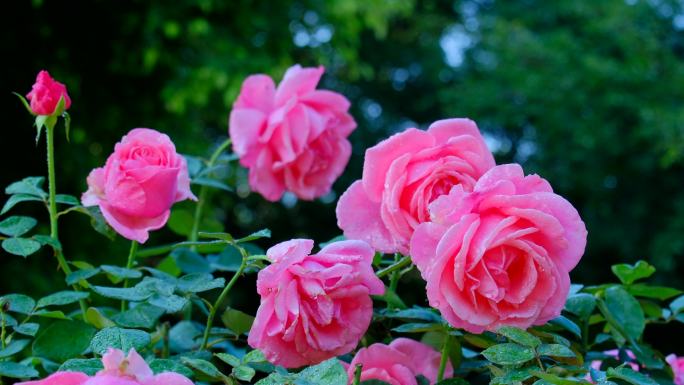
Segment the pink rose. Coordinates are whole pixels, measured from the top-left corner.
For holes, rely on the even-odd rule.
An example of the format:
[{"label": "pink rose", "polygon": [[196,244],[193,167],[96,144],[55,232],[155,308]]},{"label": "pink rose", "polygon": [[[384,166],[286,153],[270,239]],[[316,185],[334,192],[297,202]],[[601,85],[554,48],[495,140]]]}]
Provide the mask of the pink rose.
[{"label": "pink rose", "polygon": [[104,369],[91,378],[81,372],[58,372],[42,380],[36,381],[24,382],[17,385],[193,385],[192,381],[180,374],[172,372],[166,372],[155,375],[142,357],[132,348],[126,357],[123,351],[116,349],[110,349],[102,358]]},{"label": "pink rose", "polygon": [[93,169],[87,179],[89,189],[82,196],[83,206],[99,206],[107,222],[120,234],[126,238],[143,243],[148,239],[148,231],[162,228],[169,218],[171,206],[176,202],[187,199],[197,200],[191,191],[186,161],[182,156],[176,153],[175,146],[168,136],[151,129],[137,128],[132,130],[117,143],[113,152],[108,158],[104,167]]},{"label": "pink rose", "polygon": [[493,157],[487,148],[474,122],[467,119],[450,119],[434,122],[426,132],[413,128],[392,136],[366,151],[362,180],[354,182],[340,199],[336,209],[338,224],[347,238],[364,240],[377,250],[387,253],[397,252],[408,253],[410,239],[417,225],[429,220],[428,205],[438,197],[449,192],[452,186],[461,185],[465,191],[471,191],[480,176],[495,165]]},{"label": "pink rose", "polygon": [[296,65],[287,70],[281,83],[276,88],[272,79],[265,75],[253,75],[246,79],[230,114],[229,129],[234,151],[240,158],[241,164],[249,169],[249,185],[271,202],[278,200],[287,189],[302,199],[310,200],[328,193],[334,181],[340,176],[348,162],[351,152],[351,146],[347,138],[356,127],[356,123],[348,112],[350,102],[343,96],[335,92],[315,89],[324,71],[324,67],[306,68]]},{"label": "pink rose", "polygon": [[411,241],[411,256],[427,283],[427,295],[431,305],[440,310],[444,318],[453,326],[477,333],[487,330],[494,331],[504,325],[526,328],[532,325],[540,325],[559,315],[564,305],[570,284],[569,272],[578,263],[585,250],[587,231],[577,211],[568,201],[554,193],[547,181],[536,175],[526,176],[518,164],[495,166],[479,179],[472,192],[468,192],[460,185],[454,187],[448,195],[441,196],[430,205],[431,222],[419,224]]},{"label": "pink rose", "polygon": [[79,372],[57,372],[44,379],[35,381],[22,382],[15,385],[81,385],[89,378],[86,374]]},{"label": "pink rose", "polygon": [[[377,343],[366,348],[360,349],[348,367],[349,385],[353,382],[356,365],[361,363],[362,367],[361,381],[374,379],[386,382],[392,385],[417,385],[416,377],[422,375],[428,379],[431,384],[436,384],[441,357],[441,354],[428,345],[406,338],[399,338],[386,345]],[[453,368],[449,362],[447,364],[443,378],[453,378]]]},{"label": "pink rose", "polygon": [[104,369],[99,372],[82,385],[193,385],[192,381],[180,374],[172,372],[166,372],[155,375],[149,366],[141,356],[132,348],[126,356],[122,350],[114,349],[110,349],[102,358]]},{"label": "pink rose", "polygon": [[669,354],[666,358],[667,363],[671,366],[674,376],[673,381],[675,385],[684,385],[684,357],[678,357],[674,354]]},{"label": "pink rose", "polygon": [[354,349],[370,324],[373,311],[371,296],[384,294],[384,285],[375,275],[371,266],[374,252],[366,243],[358,241],[342,241],[329,244],[316,254],[309,256],[314,244],[312,240],[296,239],[275,245],[266,252],[273,263],[258,273],[257,290],[261,297],[261,302],[248,339],[249,346],[262,350],[269,362],[289,368],[318,363],[330,358],[347,353]]},{"label": "pink rose", "polygon": [[31,90],[26,96],[30,103],[30,107],[33,112],[38,115],[52,115],[54,112],[61,97],[65,98],[64,110],[68,110],[71,105],[71,100],[69,96],[65,85],[53,79],[46,70],[41,70],[37,76],[36,81]]}]

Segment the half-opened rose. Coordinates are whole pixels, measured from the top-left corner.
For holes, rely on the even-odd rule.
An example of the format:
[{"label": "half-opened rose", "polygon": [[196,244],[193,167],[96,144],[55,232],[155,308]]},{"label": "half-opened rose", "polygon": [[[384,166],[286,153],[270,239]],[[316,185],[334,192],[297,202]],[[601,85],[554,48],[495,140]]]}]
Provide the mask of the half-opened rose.
[{"label": "half-opened rose", "polygon": [[[441,354],[429,346],[414,340],[399,337],[388,345],[377,343],[366,348],[360,349],[347,369],[350,384],[352,384],[357,363],[362,365],[361,381],[378,380],[386,382],[392,385],[417,385],[416,376],[423,375],[431,384],[435,384],[437,380]],[[453,374],[453,367],[449,362],[445,369],[444,378],[451,378]]]},{"label": "half-opened rose", "polygon": [[55,111],[60,99],[64,97],[64,110],[67,110],[71,105],[71,100],[69,96],[65,85],[54,80],[46,70],[41,70],[37,76],[36,81],[31,90],[26,96],[30,103],[30,107],[33,112],[38,115],[52,115]]},{"label": "half-opened rose", "polygon": [[343,241],[330,244],[314,255],[310,255],[314,244],[312,240],[296,239],[275,245],[267,251],[267,255],[273,263],[258,273],[257,290],[262,299],[248,339],[249,345],[262,351],[270,362],[289,368],[319,363],[327,359],[347,353],[354,349],[369,326],[373,314],[371,295],[384,294],[384,285],[375,275],[371,266],[374,252],[370,246],[360,241]]},{"label": "half-opened rose", "polygon": [[351,153],[351,146],[347,138],[356,127],[356,123],[348,112],[350,102],[343,96],[335,92],[315,89],[324,71],[324,67],[306,68],[296,65],[288,69],[277,88],[271,78],[265,75],[253,75],[246,79],[230,114],[229,131],[235,153],[240,157],[240,163],[249,169],[249,186],[270,201],[277,201],[285,191],[290,191],[301,199],[310,200],[328,193],[334,181],[340,176],[347,164]]},{"label": "half-opened rose", "polygon": [[163,227],[169,218],[171,206],[176,202],[187,199],[197,200],[191,191],[186,161],[181,155],[177,154],[173,143],[168,136],[152,129],[138,128],[132,130],[117,143],[113,152],[108,158],[104,167],[93,169],[87,179],[89,189],[82,196],[83,206],[99,206],[106,221],[120,234],[126,238],[143,243],[148,239],[148,232]]},{"label": "half-opened rose", "polygon": [[548,182],[536,175],[525,176],[520,165],[511,164],[494,167],[479,179],[472,192],[467,192],[462,185],[454,186],[449,194],[441,196],[430,205],[431,222],[419,225],[411,241],[411,256],[427,283],[427,295],[431,306],[440,310],[444,318],[453,326],[477,333],[487,330],[493,331],[504,325],[526,328],[532,325],[540,325],[559,315],[564,305],[570,284],[569,272],[578,263],[585,250],[587,231],[576,209],[566,200],[553,192]]},{"label": "half-opened rose", "polygon": [[494,160],[474,122],[468,119],[449,119],[435,122],[425,131],[412,128],[388,138],[366,151],[362,179],[353,183],[340,199],[336,210],[338,223],[347,238],[364,240],[377,250],[388,253],[395,252],[408,253],[410,239],[416,226],[429,220],[428,205],[438,197],[449,192],[452,186],[461,185],[465,191],[471,191],[479,177],[495,165]]}]

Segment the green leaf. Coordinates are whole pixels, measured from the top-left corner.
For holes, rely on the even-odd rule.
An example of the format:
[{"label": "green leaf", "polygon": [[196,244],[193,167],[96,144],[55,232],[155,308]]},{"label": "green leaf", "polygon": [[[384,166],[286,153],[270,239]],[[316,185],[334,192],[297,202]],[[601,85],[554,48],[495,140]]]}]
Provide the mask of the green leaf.
[{"label": "green leaf", "polygon": [[74,196],[66,194],[56,194],[55,198],[56,202],[56,203],[74,206],[78,206],[81,202]]},{"label": "green leaf", "polygon": [[35,140],[36,144],[37,145],[40,139],[43,127],[46,126],[47,121],[50,116],[46,115],[37,115],[35,118],[34,123],[36,127],[36,136]]},{"label": "green leaf", "polygon": [[45,246],[49,246],[53,248],[55,250],[61,250],[62,248],[61,244],[59,240],[55,239],[48,235],[37,234],[32,236],[32,239],[38,242],[42,245]]},{"label": "green leaf", "polygon": [[180,321],[172,327],[169,332],[169,337],[171,350],[182,351],[192,350],[198,347],[199,343],[196,339],[201,335],[201,331],[196,324],[190,321]]},{"label": "green leaf", "polygon": [[492,346],[483,351],[481,354],[490,361],[496,364],[503,365],[517,365],[522,364],[535,358],[535,351],[531,348],[513,343],[505,343]]},{"label": "green leaf", "polygon": [[609,379],[619,379],[630,383],[636,385],[658,385],[658,383],[649,377],[641,373],[635,371],[630,368],[626,367],[622,367],[618,368],[607,368],[606,374]]},{"label": "green leaf", "polygon": [[14,92],[12,92],[13,94],[19,98],[22,104],[25,108],[31,115],[35,115],[35,114],[30,107],[30,106],[26,98],[22,95],[18,93]]},{"label": "green leaf", "polygon": [[24,339],[25,340],[19,339],[13,339],[4,349],[0,350],[0,358],[6,358],[11,356],[19,352],[25,348],[29,344],[30,340]]},{"label": "green leaf", "polygon": [[173,372],[178,373],[185,376],[189,378],[193,376],[193,371],[183,365],[179,362],[175,360],[169,359],[154,359],[148,364],[155,374],[165,373],[166,372]]},{"label": "green leaf", "polygon": [[652,286],[640,283],[627,286],[627,291],[634,296],[648,298],[653,298],[661,300],[665,300],[678,295],[682,294],[682,291],[674,288],[659,286]]},{"label": "green leaf", "polygon": [[108,318],[100,311],[97,308],[91,307],[87,309],[85,317],[85,321],[99,329],[116,326],[114,322]]},{"label": "green leaf", "polygon": [[103,369],[103,365],[101,360],[96,358],[92,358],[90,359],[70,359],[66,361],[59,367],[59,371],[71,371],[80,372],[84,373],[89,376],[94,376],[98,372]]},{"label": "green leaf", "polygon": [[251,363],[266,362],[266,358],[264,354],[260,350],[256,349],[249,352],[243,357],[242,361],[246,363]]},{"label": "green leaf", "polygon": [[428,322],[433,323],[440,323],[444,322],[441,316],[430,309],[418,307],[408,308],[410,309],[395,310],[383,309],[379,311],[379,315],[389,318],[398,319],[406,319],[419,320]]},{"label": "green leaf", "polygon": [[185,273],[210,273],[212,270],[207,260],[199,254],[187,248],[176,248],[171,254],[179,268]]},{"label": "green leaf", "polygon": [[241,360],[235,356],[230,354],[224,353],[216,353],[215,356],[232,367],[236,367],[241,365]]},{"label": "green leaf", "polygon": [[530,347],[535,348],[541,344],[541,340],[537,337],[521,329],[509,326],[505,326],[498,329],[497,333],[506,337],[511,341],[517,343],[521,345]]},{"label": "green leaf", "polygon": [[23,194],[35,196],[45,200],[48,195],[42,188],[44,181],[44,177],[27,177],[20,181],[12,183],[5,189],[5,193],[9,195],[18,194]]},{"label": "green leaf", "polygon": [[187,305],[188,301],[187,299],[174,294],[173,295],[153,294],[148,300],[149,303],[153,305],[161,308],[165,310],[169,313],[176,313],[181,311]]},{"label": "green leaf", "polygon": [[566,357],[573,358],[577,356],[572,350],[565,346],[560,344],[543,344],[538,347],[537,351],[539,355],[545,356],[558,357]]},{"label": "green leaf", "polygon": [[160,318],[165,312],[162,308],[152,305],[143,303],[122,313],[116,315],[111,319],[122,327],[152,329]]},{"label": "green leaf", "polygon": [[33,313],[33,315],[44,318],[61,319],[66,320],[71,318],[67,316],[61,311],[51,311],[43,309],[42,309]]},{"label": "green leaf", "polygon": [[173,209],[167,223],[168,227],[174,232],[179,235],[186,237],[188,237],[192,231],[194,219],[193,213],[188,210],[182,209]]},{"label": "green leaf", "polygon": [[403,301],[397,294],[396,292],[392,290],[388,287],[386,287],[385,293],[379,296],[377,295],[370,296],[375,300],[383,301],[395,308],[406,309],[407,305]]},{"label": "green leaf", "polygon": [[496,377],[491,381],[490,385],[501,385],[518,384],[532,377],[532,373],[530,373],[530,368],[521,368],[507,371],[503,376]]},{"label": "green leaf", "polygon": [[238,243],[251,242],[251,241],[263,238],[269,238],[271,237],[271,233],[270,229],[262,229],[247,236],[239,239],[236,239],[235,242]]},{"label": "green leaf", "polygon": [[4,205],[0,212],[0,216],[6,213],[11,209],[18,204],[22,202],[31,201],[38,201],[42,202],[44,200],[39,197],[31,195],[23,194],[14,194],[16,195],[11,195]]},{"label": "green leaf", "polygon": [[137,302],[145,300],[154,294],[149,288],[137,284],[136,286],[129,288],[106,287],[98,286],[91,286],[91,289],[96,293],[104,297],[121,300],[132,301]]},{"label": "green leaf", "polygon": [[17,237],[22,235],[26,233],[32,229],[37,223],[36,219],[30,217],[24,216],[11,216],[0,222],[0,233],[4,234],[11,237]]},{"label": "green leaf", "polygon": [[553,319],[548,323],[559,326],[569,331],[575,335],[581,338],[581,331],[578,325],[569,319],[563,316],[560,316]]},{"label": "green leaf", "polygon": [[398,333],[422,333],[430,331],[438,331],[446,329],[442,324],[432,323],[405,323],[407,324],[402,324],[396,327],[391,330]]},{"label": "green leaf", "polygon": [[196,178],[191,181],[192,184],[211,187],[229,192],[232,192],[233,190],[231,187],[221,182],[214,179],[203,177],[199,177],[201,178]]},{"label": "green leaf", "polygon": [[125,268],[117,266],[109,265],[102,265],[101,268],[105,273],[107,273],[110,279],[114,283],[118,283],[125,279],[136,279],[142,277],[142,273],[138,270]]},{"label": "green leaf", "polygon": [[201,238],[218,240],[222,240],[227,242],[231,242],[233,239],[232,235],[228,233],[224,232],[212,232],[200,231],[197,235]]},{"label": "green leaf", "polygon": [[611,269],[615,275],[619,278],[622,283],[628,285],[638,280],[650,277],[657,270],[653,266],[644,261],[638,261],[635,265],[621,264],[613,265]]},{"label": "green leaf", "polygon": [[70,134],[71,118],[69,113],[65,111],[61,114],[64,119],[65,135],[68,143],[69,141],[70,143]]},{"label": "green leaf", "polygon": [[0,298],[0,303],[5,303],[8,311],[24,314],[30,314],[33,310],[35,306],[35,301],[31,297],[21,294],[9,294]]},{"label": "green leaf", "polygon": [[18,325],[13,329],[18,333],[25,335],[34,337],[37,333],[39,329],[40,325],[37,323],[23,323],[25,324]]},{"label": "green leaf", "polygon": [[636,340],[640,337],[645,327],[645,317],[642,309],[638,301],[621,286],[612,286],[605,291],[605,296],[604,300],[606,308],[620,325],[628,336]]},{"label": "green leaf", "polygon": [[77,207],[73,209],[76,211],[82,213],[90,217],[90,223],[92,228],[99,233],[103,235],[113,241],[117,233],[108,225],[98,206],[92,206],[90,207]]},{"label": "green leaf", "polygon": [[223,374],[210,362],[205,360],[186,357],[181,357],[181,362],[186,365],[203,374],[213,379],[220,380],[226,379],[228,377]]},{"label": "green leaf", "polygon": [[41,308],[49,306],[58,306],[70,304],[89,297],[89,292],[65,291],[60,291],[39,299],[36,307]]},{"label": "green leaf", "polygon": [[585,293],[579,293],[571,296],[567,300],[564,309],[582,318],[590,317],[596,306],[596,299],[593,295]]},{"label": "green leaf", "polygon": [[2,248],[9,253],[20,256],[26,257],[38,251],[41,247],[40,243],[31,239],[23,238],[9,238],[2,241]]},{"label": "green leaf", "polygon": [[341,385],[347,384],[348,378],[344,368],[338,359],[332,358],[317,365],[308,367],[303,370],[296,375],[297,378],[308,382],[312,384]]},{"label": "green leaf", "polygon": [[254,377],[256,373],[255,369],[245,365],[241,365],[241,366],[234,367],[232,370],[232,375],[239,380],[244,381],[250,381]]},{"label": "green leaf", "polygon": [[33,351],[33,355],[46,358],[56,362],[63,362],[70,358],[77,357],[85,352],[96,330],[95,328],[80,321],[61,320],[53,323],[42,331],[35,340],[32,347]]},{"label": "green leaf", "polygon": [[223,314],[221,318],[225,326],[236,334],[240,335],[249,331],[254,321],[254,317],[241,311],[229,307]]},{"label": "green leaf", "polygon": [[205,273],[193,273],[195,274],[190,274],[180,277],[177,282],[177,289],[184,293],[195,293],[202,292],[218,288],[223,288],[225,285],[225,280],[222,278],[214,278],[211,274]]},{"label": "green leaf", "polygon": [[671,302],[669,306],[673,313],[678,313],[684,310],[684,295],[677,298]]},{"label": "green leaf", "polygon": [[68,275],[65,280],[68,285],[73,285],[82,280],[86,280],[100,273],[100,268],[86,268],[88,269],[83,269],[75,271]]},{"label": "green leaf", "polygon": [[0,312],[0,323],[4,323],[5,326],[9,326],[12,327],[17,325],[17,320],[8,314],[3,312]]},{"label": "green leaf", "polygon": [[39,373],[33,368],[25,365],[12,362],[0,361],[0,377],[19,378],[23,379],[28,378],[38,377]]},{"label": "green leaf", "polygon": [[122,350],[126,352],[133,348],[139,351],[145,347],[151,342],[151,338],[149,334],[141,330],[133,329],[125,329],[117,327],[112,327],[110,328],[102,329],[95,335],[90,344],[91,349],[97,354],[102,355],[110,348],[114,348]]}]

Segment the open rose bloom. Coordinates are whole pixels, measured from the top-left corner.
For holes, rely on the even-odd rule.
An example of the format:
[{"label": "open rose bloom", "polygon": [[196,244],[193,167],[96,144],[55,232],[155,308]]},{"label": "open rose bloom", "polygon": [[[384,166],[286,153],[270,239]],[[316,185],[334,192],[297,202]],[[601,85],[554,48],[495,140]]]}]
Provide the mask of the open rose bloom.
[{"label": "open rose bloom", "polygon": [[71,100],[69,96],[65,85],[53,79],[47,71],[41,70],[37,76],[36,81],[31,90],[26,96],[30,103],[31,110],[37,115],[53,115],[61,97],[64,98],[64,110],[70,109],[71,104]]},{"label": "open rose bloom", "polygon": [[126,238],[143,243],[148,239],[148,231],[158,229],[165,225],[170,215],[170,208],[176,202],[188,199],[197,200],[191,191],[186,161],[181,155],[177,154],[173,143],[168,136],[151,129],[137,128],[132,130],[117,143],[113,152],[108,158],[104,167],[93,169],[87,179],[89,189],[82,196],[83,206],[99,206],[106,221],[120,234]]},{"label": "open rose bloom", "polygon": [[248,338],[249,346],[262,350],[269,362],[289,368],[319,363],[329,358],[348,353],[354,349],[370,324],[373,312],[371,296],[384,294],[384,285],[375,275],[371,265],[374,253],[371,247],[361,241],[345,241],[329,244],[314,255],[310,255],[314,244],[311,240],[297,239],[275,245],[267,251],[267,255],[273,263],[258,273],[257,290],[261,297],[261,303]]},{"label": "open rose bloom", "polygon": [[525,176],[518,164],[496,166],[481,177],[470,192],[460,185],[454,187],[448,195],[441,196],[430,205],[431,222],[419,224],[411,242],[411,257],[427,283],[427,295],[431,306],[437,308],[451,325],[477,334],[485,330],[494,331],[504,325],[526,328],[532,325],[541,325],[558,316],[563,308],[570,286],[569,273],[582,257],[586,243],[587,231],[576,209],[566,200],[553,192],[547,181],[535,175]]},{"label": "open rose bloom", "polygon": [[329,192],[334,181],[340,176],[347,164],[351,153],[351,146],[347,138],[356,127],[356,123],[348,112],[351,103],[343,96],[331,91],[315,89],[324,71],[324,67],[304,68],[296,65],[287,70],[281,83],[276,87],[272,79],[265,75],[253,75],[246,79],[230,114],[229,129],[234,151],[240,158],[240,163],[249,169],[249,186],[270,201],[276,201],[288,190],[301,199],[312,200]]},{"label": "open rose bloom", "polygon": [[[397,338],[388,345],[377,343],[365,348],[360,349],[347,368],[347,372],[349,379],[349,384],[353,383],[354,373],[358,364],[362,364],[361,382],[374,379],[386,382],[391,385],[417,385],[416,377],[421,375],[428,379],[430,384],[435,384],[437,380],[441,354],[428,345],[406,338]],[[448,362],[444,372],[444,378],[451,378],[453,374],[453,366]]]},{"label": "open rose bloom", "polygon": [[398,252],[408,254],[410,239],[416,226],[429,220],[428,205],[438,197],[449,192],[452,186],[461,185],[465,191],[471,191],[479,177],[494,166],[494,160],[474,122],[468,119],[449,119],[435,122],[425,131],[412,128],[388,138],[366,151],[362,179],[353,183],[340,199],[336,210],[338,223],[347,238],[364,240],[377,250],[387,253]]},{"label": "open rose bloom", "polygon": [[144,359],[132,348],[127,355],[122,351],[117,349],[110,349],[102,358],[104,369],[92,377],[79,372],[58,372],[42,380],[36,381],[23,382],[18,385],[193,385],[192,381],[180,374],[173,372],[166,372],[155,375]]}]

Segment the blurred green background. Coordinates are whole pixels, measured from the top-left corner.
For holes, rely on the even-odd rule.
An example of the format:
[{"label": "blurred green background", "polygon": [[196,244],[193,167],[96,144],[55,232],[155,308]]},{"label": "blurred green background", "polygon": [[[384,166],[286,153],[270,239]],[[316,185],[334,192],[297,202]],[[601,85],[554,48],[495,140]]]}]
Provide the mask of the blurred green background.
[{"label": "blurred green background", "polygon": [[[327,70],[321,86],[341,92],[351,100],[358,128],[351,137],[355,151],[346,172],[335,186],[335,193],[314,202],[298,202],[290,197],[275,205],[245,190],[243,171],[236,176],[237,193],[214,193],[206,221],[222,223],[230,233],[243,234],[265,227],[273,229],[273,242],[304,236],[322,242],[339,234],[334,213],[336,199],[353,180],[360,177],[364,150],[383,138],[411,126],[427,127],[434,120],[450,117],[470,117],[478,123],[499,163],[521,162],[529,173],[539,173],[578,208],[590,231],[586,255],[572,277],[578,283],[600,283],[611,279],[609,264],[646,259],[658,268],[657,282],[684,288],[684,29],[684,2],[675,0],[519,1],[351,0],[215,1],[7,1],[2,10],[2,74],[0,100],[2,123],[0,186],[28,175],[45,175],[43,142],[35,146],[31,119],[10,91],[28,92],[39,69],[48,69],[54,77],[67,84],[72,100],[72,143],[58,137],[58,192],[78,195],[86,189],[85,178],[91,168],[101,165],[117,140],[133,127],[151,127],[170,134],[181,153],[205,156],[227,136],[227,116],[244,78],[251,73],[266,73],[278,80],[291,64],[325,65]],[[64,284],[52,258],[45,251],[26,260],[0,252],[0,292],[23,292],[40,295]],[[113,242],[90,230],[86,218],[75,214],[62,220],[61,238],[69,258],[122,264],[129,244],[120,238]],[[153,233],[149,246],[180,239],[169,230]],[[24,205],[19,211],[46,218],[40,207]],[[253,292],[244,291],[247,300],[254,303]]]}]

